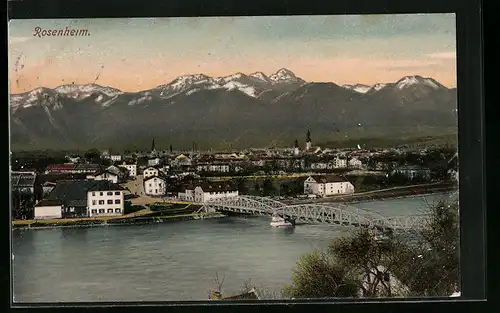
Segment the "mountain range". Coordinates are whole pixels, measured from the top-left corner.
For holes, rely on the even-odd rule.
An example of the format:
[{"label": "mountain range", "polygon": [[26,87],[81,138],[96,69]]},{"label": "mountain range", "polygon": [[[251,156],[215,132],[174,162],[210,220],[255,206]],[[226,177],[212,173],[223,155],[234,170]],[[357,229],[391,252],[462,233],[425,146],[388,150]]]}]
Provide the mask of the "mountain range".
[{"label": "mountain range", "polygon": [[173,144],[179,147],[191,147],[194,141],[199,147],[225,146],[242,147],[278,144],[291,145],[295,138],[302,138],[308,128],[319,139],[325,140],[342,137],[361,132],[367,136],[374,132],[389,133],[393,136],[411,129],[457,127],[456,89],[445,87],[433,78],[425,78],[417,75],[404,77],[396,82],[381,83],[370,86],[359,84],[341,86],[331,82],[308,82],[298,77],[291,70],[281,69],[269,76],[261,72],[250,74],[238,73],[223,77],[212,77],[202,74],[180,76],[169,83],[147,90],[136,92],[124,92],[115,88],[95,84],[77,85],[63,85],[52,89],[43,87],[19,94],[10,94],[10,109],[11,145],[13,149],[25,149],[127,146],[147,145],[153,137],[159,142]]}]

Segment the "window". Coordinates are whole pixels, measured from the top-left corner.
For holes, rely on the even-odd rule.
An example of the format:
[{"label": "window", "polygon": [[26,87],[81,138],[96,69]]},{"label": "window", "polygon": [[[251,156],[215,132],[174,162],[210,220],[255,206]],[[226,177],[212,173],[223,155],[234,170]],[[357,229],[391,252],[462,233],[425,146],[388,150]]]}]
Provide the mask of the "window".
[{"label": "window", "polygon": [[155,193],[158,193],[158,189],[155,189]]},{"label": "window", "polygon": [[97,209],[93,209],[91,210],[92,214],[97,214]]},{"label": "window", "polygon": [[120,204],[121,202],[121,200],[120,199],[116,199],[115,202],[115,204]]},{"label": "window", "polygon": [[113,213],[113,209],[108,209],[107,213],[108,212],[109,213]]},{"label": "window", "polygon": [[97,203],[97,201],[96,200],[92,200],[92,205],[96,205]]},{"label": "window", "polygon": [[104,205],[104,200],[99,200],[99,205]]},{"label": "window", "polygon": [[162,184],[160,183],[157,185],[160,187],[162,187]]},{"label": "window", "polygon": [[149,187],[152,187],[152,184],[150,182]]},{"label": "window", "polygon": [[151,188],[149,191],[150,195],[152,192]]},{"label": "window", "polygon": [[103,192],[100,192],[100,196],[103,196]]},{"label": "window", "polygon": [[121,192],[117,191],[116,190],[115,195],[120,195],[120,193]]},{"label": "window", "polygon": [[121,213],[121,209],[117,208],[115,209],[115,213]]},{"label": "window", "polygon": [[107,200],[107,204],[113,204],[113,200]]},{"label": "window", "polygon": [[107,194],[108,196],[113,195],[113,192],[108,191]]},{"label": "window", "polygon": [[99,209],[99,213],[102,214],[100,213],[105,213],[105,209]]},{"label": "window", "polygon": [[92,196],[95,196],[95,192],[92,192]]}]

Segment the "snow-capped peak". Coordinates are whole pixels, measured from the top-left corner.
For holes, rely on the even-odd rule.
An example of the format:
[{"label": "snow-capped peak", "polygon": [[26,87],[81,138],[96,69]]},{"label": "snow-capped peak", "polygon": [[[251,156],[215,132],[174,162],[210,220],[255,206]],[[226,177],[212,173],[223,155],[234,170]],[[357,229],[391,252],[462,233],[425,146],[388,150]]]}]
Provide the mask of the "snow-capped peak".
[{"label": "snow-capped peak", "polygon": [[376,84],[372,87],[373,90],[378,91],[386,87],[388,85],[384,83],[378,83]]},{"label": "snow-capped peak", "polygon": [[372,87],[365,85],[361,84],[349,85],[351,84],[346,84],[342,86],[342,87],[346,89],[352,90],[359,93],[364,93],[368,92],[371,88]]},{"label": "snow-capped peak", "polygon": [[82,99],[87,97],[96,92],[101,92],[109,97],[113,97],[117,95],[124,93],[117,89],[103,86],[91,83],[91,84],[80,85],[78,84],[72,84],[62,85],[55,88],[55,91],[61,94],[63,94],[73,98]]},{"label": "snow-capped peak", "polygon": [[297,79],[294,73],[289,70],[282,68],[275,73],[273,74],[269,77],[271,81],[276,82],[282,82],[286,81],[295,80]]},{"label": "snow-capped peak", "polygon": [[186,87],[194,84],[198,84],[208,82],[212,81],[210,80],[212,79],[208,76],[203,74],[196,74],[192,75],[186,75],[180,76],[175,79],[170,83],[167,85],[176,90],[184,89]]},{"label": "snow-capped peak", "polygon": [[261,72],[256,72],[249,75],[250,76],[254,78],[256,78],[265,82],[269,82],[269,78],[263,73]]},{"label": "snow-capped peak", "polygon": [[233,80],[241,79],[241,78],[245,75],[239,72],[237,73],[220,78],[219,79],[223,80],[225,82],[229,82]]},{"label": "snow-capped peak", "polygon": [[400,80],[396,83],[396,87],[399,89],[403,89],[414,85],[426,85],[435,89],[439,89],[441,86],[437,82],[430,78],[424,78],[420,76],[406,76]]}]

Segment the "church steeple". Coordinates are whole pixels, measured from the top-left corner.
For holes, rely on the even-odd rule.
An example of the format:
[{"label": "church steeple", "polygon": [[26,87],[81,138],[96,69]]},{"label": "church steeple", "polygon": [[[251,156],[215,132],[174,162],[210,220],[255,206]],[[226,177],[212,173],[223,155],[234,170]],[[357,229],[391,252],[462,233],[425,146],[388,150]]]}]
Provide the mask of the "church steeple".
[{"label": "church steeple", "polygon": [[294,155],[297,156],[298,156],[300,151],[299,148],[299,144],[297,138],[294,143]]},{"label": "church steeple", "polygon": [[155,141],[153,136],[152,141],[151,152],[155,152]]},{"label": "church steeple", "polygon": [[310,149],[312,145],[311,144],[311,134],[309,129],[307,130],[306,141],[306,150],[309,150]]}]

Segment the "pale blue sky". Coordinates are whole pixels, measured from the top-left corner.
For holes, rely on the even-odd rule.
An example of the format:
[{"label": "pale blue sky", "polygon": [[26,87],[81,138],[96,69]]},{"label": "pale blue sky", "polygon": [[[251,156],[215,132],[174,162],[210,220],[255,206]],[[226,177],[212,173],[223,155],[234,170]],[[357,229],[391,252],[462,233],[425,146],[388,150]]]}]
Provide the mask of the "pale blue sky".
[{"label": "pale blue sky", "polygon": [[[270,74],[283,67],[288,68],[304,79],[311,81],[331,81],[339,84],[356,82],[368,84],[396,80],[406,75],[432,76],[447,86],[454,87],[456,83],[455,34],[455,18],[453,14],[434,14],[428,15],[303,16],[267,17],[156,18],[142,19],[25,20],[14,20],[9,23],[11,84],[13,92],[21,92],[41,86],[54,87],[67,82],[85,83],[93,81],[100,73],[99,83],[131,91],[151,88],[170,81],[178,75],[200,73],[216,76],[222,76],[237,72],[249,73],[259,71]],[[62,29],[67,26],[73,29],[88,29],[90,35],[82,37],[33,37],[35,27],[43,29]]]}]

